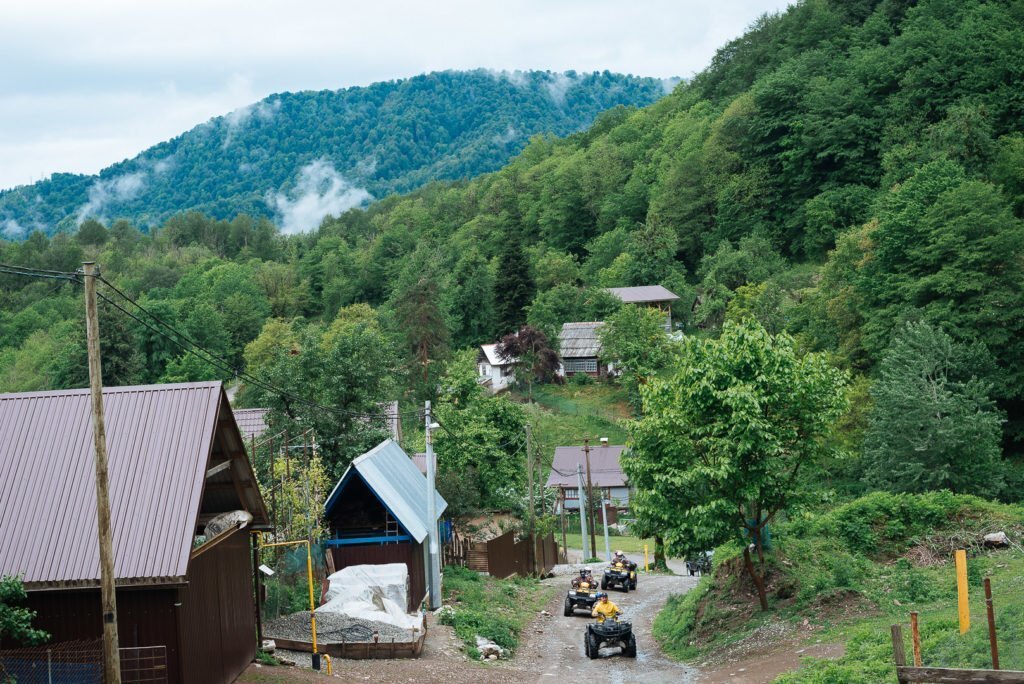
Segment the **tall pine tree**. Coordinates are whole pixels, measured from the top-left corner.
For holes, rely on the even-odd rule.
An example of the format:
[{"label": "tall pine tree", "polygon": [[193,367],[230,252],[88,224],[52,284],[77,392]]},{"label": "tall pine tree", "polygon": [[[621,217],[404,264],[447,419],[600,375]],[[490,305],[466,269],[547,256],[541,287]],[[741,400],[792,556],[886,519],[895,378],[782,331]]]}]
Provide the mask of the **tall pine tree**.
[{"label": "tall pine tree", "polygon": [[510,236],[506,243],[500,259],[495,287],[495,300],[499,333],[503,335],[518,330],[526,320],[526,308],[534,298],[535,288],[530,272],[530,266],[518,236]]}]

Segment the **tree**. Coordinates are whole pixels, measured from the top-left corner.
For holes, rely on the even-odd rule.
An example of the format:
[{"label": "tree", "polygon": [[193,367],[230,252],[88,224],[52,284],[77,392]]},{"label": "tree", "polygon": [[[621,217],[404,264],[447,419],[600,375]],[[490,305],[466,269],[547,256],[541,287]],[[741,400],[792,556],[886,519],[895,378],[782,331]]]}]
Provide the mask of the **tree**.
[{"label": "tree", "polygon": [[516,332],[504,336],[496,347],[496,352],[504,360],[513,362],[517,369],[517,378],[521,383],[525,378],[528,388],[528,398],[532,404],[532,385],[535,380],[543,381],[553,377],[559,365],[558,355],[552,348],[547,336],[539,329],[526,325]]},{"label": "tree", "polygon": [[446,290],[446,309],[449,319],[452,323],[452,340],[456,348],[475,346],[491,341],[495,333],[495,278],[493,270],[487,259],[477,249],[473,248],[460,258],[454,269],[449,286]]},{"label": "tree", "polygon": [[754,567],[747,544],[753,544],[763,562],[763,529],[801,494],[801,479],[829,449],[825,443],[832,424],[845,409],[844,374],[829,366],[822,354],[797,355],[792,338],[785,335],[771,337],[757,323],[726,323],[718,340],[686,338],[667,379],[653,379],[640,389],[644,417],[630,424],[630,455],[622,460],[623,470],[638,491],[631,504],[638,519],[650,530],[660,530],[671,545],[691,551],[703,550],[733,539],[743,542],[745,566],[755,586],[762,610],[769,608],[762,576]]},{"label": "tree", "polygon": [[394,302],[396,319],[405,341],[406,351],[410,354],[414,364],[418,365],[422,392],[428,396],[432,395],[430,379],[431,365],[443,360],[449,349],[449,332],[438,302],[440,297],[437,282],[428,275],[421,275],[416,281],[409,280],[403,288],[395,293]]},{"label": "tree", "polygon": [[49,634],[42,630],[31,628],[31,621],[35,616],[35,611],[16,605],[27,598],[22,582],[18,577],[5,576],[0,579],[0,642],[9,639],[16,643],[34,645],[44,642],[49,638]]},{"label": "tree", "polygon": [[906,324],[890,346],[879,367],[879,379],[871,390],[874,404],[865,440],[866,478],[871,485],[896,492],[918,492],[941,489],[992,497],[1000,492],[1003,482],[1000,442],[1003,416],[989,397],[991,386],[976,375],[995,364],[986,349],[959,344],[941,330],[922,322]]},{"label": "tree", "polygon": [[614,365],[616,370],[620,371],[632,398],[638,399],[637,388],[645,383],[669,362],[672,344],[664,328],[665,314],[657,309],[628,305],[622,307],[605,322],[598,332],[601,343],[601,356],[603,361]]},{"label": "tree", "polygon": [[526,321],[527,308],[533,298],[534,292],[534,284],[530,275],[529,264],[523,250],[522,242],[513,236],[508,236],[500,260],[495,285],[495,297],[498,328],[501,334],[516,330]]}]

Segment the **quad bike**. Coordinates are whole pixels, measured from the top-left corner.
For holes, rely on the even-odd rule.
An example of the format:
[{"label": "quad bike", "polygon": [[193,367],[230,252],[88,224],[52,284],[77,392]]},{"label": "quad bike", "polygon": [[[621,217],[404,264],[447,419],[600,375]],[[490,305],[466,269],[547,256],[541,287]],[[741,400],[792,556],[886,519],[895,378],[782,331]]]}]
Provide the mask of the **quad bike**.
[{"label": "quad bike", "polygon": [[621,655],[635,658],[637,653],[637,647],[635,635],[633,634],[631,622],[621,621],[617,617],[601,620],[595,623],[588,624],[585,636],[585,653],[591,659],[599,658],[599,650],[603,647],[621,647]]},{"label": "quad bike", "polygon": [[589,615],[597,599],[597,583],[591,579],[573,583],[567,594],[564,605],[564,616],[568,617],[573,616],[577,609],[586,609]]},{"label": "quad bike", "polygon": [[707,573],[711,572],[712,567],[711,558],[711,552],[706,551],[697,555],[694,559],[686,561],[687,570],[690,576],[701,576]]},{"label": "quad bike", "polygon": [[637,564],[627,560],[620,560],[612,563],[604,572],[601,583],[601,588],[605,590],[613,586],[619,586],[626,593],[637,588]]}]

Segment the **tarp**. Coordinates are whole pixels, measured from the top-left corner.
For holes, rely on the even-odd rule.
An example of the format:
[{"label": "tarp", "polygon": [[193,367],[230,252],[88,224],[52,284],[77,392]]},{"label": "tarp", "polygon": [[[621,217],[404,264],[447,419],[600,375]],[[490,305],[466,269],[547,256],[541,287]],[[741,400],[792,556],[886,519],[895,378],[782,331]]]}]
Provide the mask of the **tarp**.
[{"label": "tarp", "polygon": [[315,612],[340,614],[351,618],[374,621],[393,625],[404,629],[423,630],[423,616],[419,614],[410,615],[404,612],[407,600],[409,582],[407,565],[399,563],[349,566],[329,576],[329,586],[325,597],[327,601]]}]

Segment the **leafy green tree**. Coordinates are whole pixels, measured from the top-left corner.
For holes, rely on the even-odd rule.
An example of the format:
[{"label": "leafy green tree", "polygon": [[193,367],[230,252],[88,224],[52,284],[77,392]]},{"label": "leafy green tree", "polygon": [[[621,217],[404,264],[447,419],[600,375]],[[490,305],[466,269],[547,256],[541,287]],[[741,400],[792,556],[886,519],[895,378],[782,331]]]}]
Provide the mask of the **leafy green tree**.
[{"label": "leafy green tree", "polygon": [[[287,429],[293,436],[311,428],[322,451],[325,464],[332,477],[339,477],[352,459],[387,437],[386,421],[380,415],[379,403],[392,399],[395,388],[395,377],[400,365],[398,353],[391,339],[385,334],[375,312],[364,304],[341,309],[337,318],[327,328],[314,324],[297,331],[298,347],[286,336],[282,336],[270,362],[264,366],[259,378],[284,392],[271,391],[262,387],[247,387],[247,402],[270,408],[269,422],[274,430]],[[311,406],[306,402],[312,402],[326,408]]]},{"label": "leafy green tree", "polygon": [[[100,348],[103,386],[121,386],[137,384],[143,380],[143,358],[127,316],[111,306],[100,303]],[[69,335],[54,362],[52,380],[56,388],[80,388],[89,386],[89,374],[85,319],[84,314],[78,319],[77,324],[68,328]]]},{"label": "leafy green tree", "polygon": [[106,242],[108,237],[108,231],[101,223],[93,219],[86,219],[80,226],[76,238],[81,245],[100,246]]},{"label": "leafy green tree", "polygon": [[16,605],[26,599],[27,595],[20,578],[16,577],[5,576],[0,579],[0,641],[9,639],[18,644],[35,645],[44,642],[50,637],[45,631],[32,628],[30,623],[35,616],[35,611]]},{"label": "leafy green tree", "polygon": [[598,332],[601,343],[601,355],[604,362],[611,364],[620,372],[632,399],[638,403],[638,389],[668,364],[673,346],[664,328],[664,313],[655,309],[628,305],[622,307],[608,319]]},{"label": "leafy green tree", "polygon": [[653,379],[640,389],[644,416],[630,425],[630,455],[623,459],[623,470],[638,491],[630,506],[648,529],[660,531],[671,545],[686,551],[704,550],[734,538],[743,542],[745,565],[756,588],[762,610],[769,608],[763,578],[754,567],[747,544],[751,542],[760,554],[765,526],[801,496],[803,480],[829,448],[826,441],[832,425],[845,408],[844,375],[816,354],[799,355],[788,335],[770,336],[757,323],[727,324],[718,340],[686,338],[667,379]]},{"label": "leafy green tree", "polygon": [[445,320],[439,305],[440,295],[437,283],[430,275],[425,274],[414,281],[408,280],[407,285],[394,293],[394,302],[396,321],[403,335],[406,349],[418,371],[416,375],[421,380],[421,391],[426,397],[433,394],[430,384],[431,371],[448,354],[450,337]]},{"label": "leafy green tree", "polygon": [[942,489],[991,497],[1000,493],[1004,479],[1000,445],[1003,416],[989,396],[991,386],[976,375],[995,362],[984,348],[972,348],[955,342],[950,336],[926,323],[908,323],[893,341],[879,366],[879,378],[870,391],[874,402],[865,439],[866,478],[872,486],[896,492],[919,492]]},{"label": "leafy green tree", "polygon": [[478,345],[492,341],[496,331],[494,299],[495,295],[495,276],[490,264],[478,249],[472,249],[458,260],[451,275],[450,285],[445,289],[445,308],[452,327],[452,345],[458,348]]},{"label": "leafy green tree", "polygon": [[698,275],[701,279],[701,302],[696,314],[697,321],[706,326],[717,327],[723,321],[728,303],[737,288],[748,283],[760,283],[785,268],[785,261],[764,237],[751,236],[740,240],[737,247],[724,240],[714,253],[703,257]]}]

